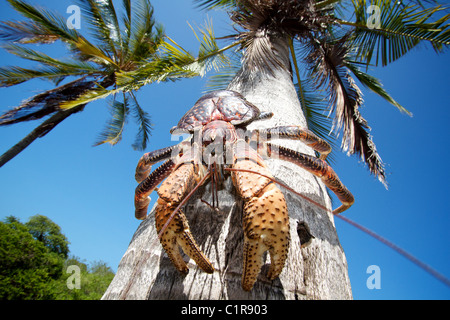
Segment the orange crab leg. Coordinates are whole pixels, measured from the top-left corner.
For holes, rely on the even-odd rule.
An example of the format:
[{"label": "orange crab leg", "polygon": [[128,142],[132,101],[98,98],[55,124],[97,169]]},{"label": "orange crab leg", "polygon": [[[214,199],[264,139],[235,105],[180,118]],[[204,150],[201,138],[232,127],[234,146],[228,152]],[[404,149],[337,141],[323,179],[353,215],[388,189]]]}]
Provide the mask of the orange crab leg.
[{"label": "orange crab leg", "polygon": [[144,154],[140,159],[137,165],[135,174],[135,178],[138,183],[142,182],[146,178],[148,177],[151,171],[152,165],[164,160],[178,156],[182,155],[184,151],[188,150],[192,147],[189,142],[181,142],[179,144],[150,152]]},{"label": "orange crab leg", "polygon": [[274,146],[268,143],[266,143],[267,151],[269,157],[277,156],[281,159],[296,164],[309,172],[320,178],[330,190],[334,192],[343,205],[332,211],[333,214],[338,214],[348,209],[354,202],[354,198],[350,191],[344,186],[335,172],[324,160],[280,146]]},{"label": "orange crab leg", "polygon": [[152,193],[159,183],[160,183],[170,175],[176,167],[177,165],[171,158],[164,163],[156,169],[141,182],[137,187],[135,191],[135,217],[138,219],[145,219],[147,214],[148,208],[150,201],[149,195]]},{"label": "orange crab leg", "polygon": [[178,145],[168,147],[150,152],[144,154],[140,159],[137,165],[135,174],[135,178],[138,183],[141,183],[144,179],[148,177],[151,171],[152,165],[166,159],[170,158],[173,151],[177,146]]}]

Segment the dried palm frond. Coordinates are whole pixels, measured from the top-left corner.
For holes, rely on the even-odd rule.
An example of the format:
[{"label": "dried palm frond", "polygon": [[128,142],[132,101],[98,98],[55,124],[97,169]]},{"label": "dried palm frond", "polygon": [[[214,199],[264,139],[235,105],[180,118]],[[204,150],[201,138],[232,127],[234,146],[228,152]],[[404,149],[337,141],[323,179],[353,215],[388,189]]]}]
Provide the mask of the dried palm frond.
[{"label": "dried palm frond", "polygon": [[39,119],[60,110],[61,102],[74,101],[82,95],[98,86],[97,82],[91,79],[90,80],[85,77],[81,78],[55,88],[36,95],[15,108],[6,112],[0,116],[0,125],[8,125],[26,121]]},{"label": "dried palm frond", "polygon": [[311,49],[309,54],[306,59],[310,66],[313,77],[317,88],[324,87],[328,88],[331,113],[334,112],[335,116],[333,124],[333,130],[338,131],[342,130],[342,148],[350,154],[359,154],[362,160],[367,163],[370,171],[385,185],[385,173],[384,166],[369,133],[370,128],[367,122],[360,113],[359,109],[363,102],[362,93],[351,76],[349,71],[344,62],[348,53],[348,48],[346,45],[347,35],[337,41],[330,42],[325,39],[319,40],[314,38],[310,43]]}]

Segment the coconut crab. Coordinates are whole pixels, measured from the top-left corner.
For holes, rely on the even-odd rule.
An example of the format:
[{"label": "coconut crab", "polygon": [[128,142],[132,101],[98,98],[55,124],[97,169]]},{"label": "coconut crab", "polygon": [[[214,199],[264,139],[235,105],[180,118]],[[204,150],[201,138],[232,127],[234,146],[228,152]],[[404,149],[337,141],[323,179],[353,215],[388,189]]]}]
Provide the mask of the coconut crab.
[{"label": "coconut crab", "polygon": [[[290,242],[289,221],[286,202],[283,194],[274,182],[274,178],[264,163],[263,157],[274,157],[291,162],[321,178],[325,185],[336,194],[342,205],[332,212],[337,214],[349,208],[354,202],[353,196],[341,182],[335,172],[324,160],[331,150],[328,144],[308,130],[295,126],[283,126],[260,130],[247,131],[246,126],[255,121],[268,119],[274,114],[262,112],[237,92],[225,90],[211,92],[199,99],[195,104],[181,119],[176,127],[172,128],[171,133],[191,133],[190,138],[178,144],[144,154],[138,162],[135,177],[139,184],[135,193],[135,214],[137,219],[146,219],[150,194],[162,182],[157,191],[159,197],[155,210],[155,221],[161,244],[176,268],[182,272],[188,272],[188,268],[180,252],[180,247],[204,272],[213,273],[214,267],[198,246],[190,231],[182,206],[198,187],[210,180],[212,184],[213,202],[212,207],[216,207],[218,200],[215,192],[222,179],[230,174],[238,195],[243,198],[244,258],[242,285],[244,290],[251,291],[263,264],[263,255],[267,250],[272,261],[267,275],[268,279],[275,279],[281,273],[286,260]],[[298,139],[320,153],[320,158],[268,143],[274,138]],[[167,160],[152,172],[151,166],[163,160]]]}]

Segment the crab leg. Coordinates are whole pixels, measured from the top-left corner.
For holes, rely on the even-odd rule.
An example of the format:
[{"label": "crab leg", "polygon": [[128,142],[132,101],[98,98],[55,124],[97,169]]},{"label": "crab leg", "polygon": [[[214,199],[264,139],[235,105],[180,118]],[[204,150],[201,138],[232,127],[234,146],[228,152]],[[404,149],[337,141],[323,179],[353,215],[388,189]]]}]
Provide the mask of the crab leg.
[{"label": "crab leg", "polygon": [[160,183],[170,175],[175,169],[177,164],[171,158],[164,163],[156,169],[148,176],[138,185],[135,191],[135,217],[138,219],[145,219],[150,201],[149,195],[152,193],[159,183]]},{"label": "crab leg", "polygon": [[[244,236],[244,263],[242,279],[242,286],[244,290],[249,291],[253,286],[264,262],[263,259],[264,252],[269,251],[271,263],[267,276],[271,280],[275,279],[281,272],[284,266],[289,248],[290,237],[289,228],[289,220],[285,198],[281,192],[271,180],[266,177],[273,177],[265,167],[259,157],[254,161],[249,159],[249,153],[244,157],[237,158],[233,166],[232,176],[233,182],[239,194],[244,200],[243,218]],[[238,170],[250,170],[257,173],[251,173]]]},{"label": "crab leg", "polygon": [[310,147],[321,154],[320,159],[325,160],[327,156],[331,151],[330,145],[324,140],[320,138],[310,131],[306,129],[302,128],[298,126],[278,126],[280,127],[267,128],[269,129],[256,130],[255,132],[258,138],[265,138],[268,140],[276,138],[290,139],[295,140],[299,140],[303,142]]},{"label": "crab leg", "polygon": [[150,152],[144,154],[140,159],[137,165],[136,169],[135,178],[138,183],[142,182],[146,178],[148,177],[151,171],[152,165],[164,160],[171,158],[169,157],[174,157],[183,153],[183,151],[186,147],[189,148],[192,146],[187,142],[183,142],[176,145],[164,148]]},{"label": "crab leg", "polygon": [[268,157],[275,155],[281,159],[295,164],[303,168],[321,179],[329,189],[335,193],[338,198],[342,203],[342,205],[333,211],[333,214],[338,214],[349,208],[354,202],[354,198],[348,189],[344,186],[335,172],[324,160],[280,146],[274,146],[268,143],[266,144]]}]

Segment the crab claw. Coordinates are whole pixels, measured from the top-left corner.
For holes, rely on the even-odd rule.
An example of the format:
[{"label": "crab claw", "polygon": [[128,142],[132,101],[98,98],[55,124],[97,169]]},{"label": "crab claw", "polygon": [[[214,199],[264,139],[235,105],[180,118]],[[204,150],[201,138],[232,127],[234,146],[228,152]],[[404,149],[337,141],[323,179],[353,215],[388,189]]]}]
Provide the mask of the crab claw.
[{"label": "crab claw", "polygon": [[192,235],[185,215],[181,209],[176,212],[172,220],[165,226],[176,208],[176,206],[171,205],[161,198],[157,202],[158,204],[155,211],[156,228],[159,234],[164,227],[165,227],[160,236],[160,241],[165,251],[176,268],[178,270],[183,273],[188,273],[188,268],[180,252],[180,248],[191,258],[195,261],[198,266],[204,271],[208,273],[214,273],[214,268],[197,244]]},{"label": "crab claw", "polygon": [[[288,253],[290,240],[289,221],[286,202],[284,196],[281,192],[271,180],[258,174],[241,171],[235,171],[232,176],[237,189],[244,200],[243,218],[244,236],[244,263],[242,279],[242,286],[244,290],[250,291],[256,281],[264,262],[264,252],[269,252],[271,262],[267,277],[272,280],[279,276],[284,266]],[[269,171],[261,165],[249,160],[240,160],[234,166],[235,169],[247,170],[255,171],[267,176],[271,176]]]},{"label": "crab claw", "polygon": [[268,280],[274,280],[282,271],[288,254],[290,238],[289,227],[289,221],[286,203],[283,195],[279,189],[273,184],[269,184],[264,190],[264,194],[259,197],[254,197],[244,205],[244,216],[243,220],[245,236],[244,241],[244,269],[242,283],[243,289],[249,291],[253,286],[264,262],[263,255],[265,251],[269,252],[271,263],[267,275]]},{"label": "crab claw", "polygon": [[[158,191],[159,198],[155,210],[155,218],[156,228],[160,237],[160,242],[174,265],[180,272],[187,273],[188,268],[180,252],[180,248],[191,258],[195,261],[198,266],[204,271],[208,273],[212,273],[214,268],[197,244],[190,231],[188,222],[182,209],[177,210],[178,206],[192,189],[199,183],[200,177],[198,168],[192,162],[182,163],[182,164],[173,171],[167,179],[163,181]],[[190,160],[189,156],[186,156],[185,160]]]}]

